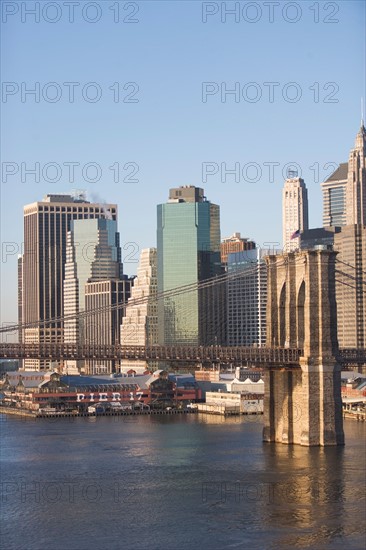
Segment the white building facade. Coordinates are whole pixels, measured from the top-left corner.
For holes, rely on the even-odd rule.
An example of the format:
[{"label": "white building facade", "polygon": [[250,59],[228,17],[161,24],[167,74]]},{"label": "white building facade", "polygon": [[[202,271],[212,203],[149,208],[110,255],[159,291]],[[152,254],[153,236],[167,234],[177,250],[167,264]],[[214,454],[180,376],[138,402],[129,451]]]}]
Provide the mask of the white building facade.
[{"label": "white building facade", "polygon": [[267,268],[263,258],[266,252],[257,248],[256,249],[228,254],[228,272],[230,276],[237,272],[238,277],[229,277],[227,284],[227,341],[229,346],[237,346],[266,345],[266,317],[267,295]]},{"label": "white building facade", "polygon": [[[157,300],[157,252],[155,248],[150,248],[141,250],[140,260],[136,278],[134,280],[134,284],[131,291],[131,296],[128,302],[121,327],[120,341],[122,346],[152,346],[158,343]],[[144,361],[135,361],[121,360],[121,372],[126,372],[130,369],[140,372],[152,367],[157,366]]]},{"label": "white building facade", "polygon": [[283,217],[283,252],[290,252],[300,248],[300,232],[308,229],[308,198],[307,189],[302,178],[297,177],[286,179],[284,184],[282,201]]}]

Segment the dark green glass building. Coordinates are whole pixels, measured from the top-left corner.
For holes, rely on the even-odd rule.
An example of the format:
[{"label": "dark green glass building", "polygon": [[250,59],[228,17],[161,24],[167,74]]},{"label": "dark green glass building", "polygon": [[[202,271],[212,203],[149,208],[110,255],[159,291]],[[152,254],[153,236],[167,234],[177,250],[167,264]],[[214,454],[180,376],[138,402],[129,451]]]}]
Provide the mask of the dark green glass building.
[{"label": "dark green glass building", "polygon": [[[214,277],[222,273],[220,258],[220,207],[209,202],[204,195],[204,190],[193,186],[185,186],[171,189],[168,202],[157,206],[157,239],[158,289],[159,293]],[[197,289],[159,300],[158,309],[159,331],[159,343],[167,345],[210,345],[224,343],[225,290],[222,284],[202,290]]]}]

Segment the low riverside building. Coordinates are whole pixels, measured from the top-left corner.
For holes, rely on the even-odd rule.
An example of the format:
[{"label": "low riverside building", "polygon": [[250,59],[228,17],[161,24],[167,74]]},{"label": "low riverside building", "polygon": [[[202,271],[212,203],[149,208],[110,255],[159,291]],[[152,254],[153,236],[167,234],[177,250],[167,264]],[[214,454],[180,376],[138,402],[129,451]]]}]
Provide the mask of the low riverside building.
[{"label": "low riverside building", "polygon": [[195,371],[195,378],[202,392],[202,397],[205,398],[206,392],[213,392],[217,391],[228,392],[238,391],[241,392],[259,394],[264,395],[264,383],[262,379],[262,370],[257,368],[241,368],[239,367],[235,369],[235,373],[222,373],[218,370],[212,371],[205,370]]},{"label": "low riverside building", "polygon": [[341,385],[342,400],[353,398],[366,398],[366,375],[361,375],[355,372],[351,373],[352,372],[342,372]]},{"label": "low riverside building", "polygon": [[52,371],[14,371],[12,372],[7,372],[0,385],[1,399],[2,404],[9,407],[22,408],[33,411],[37,411],[39,409],[39,405],[34,399],[34,395],[37,394],[44,385],[55,379],[59,379],[59,374]]},{"label": "low riverside building", "polygon": [[198,412],[227,415],[238,414],[259,414],[263,412],[264,382],[260,376],[261,372],[257,369],[244,369],[236,368],[235,373],[219,373],[219,371],[215,371],[211,373],[207,371],[196,371],[196,380],[202,391],[205,402],[197,405]]},{"label": "low riverside building", "polygon": [[106,403],[127,403],[135,405],[146,404],[151,407],[162,408],[169,406],[183,406],[201,398],[201,392],[193,377],[189,378],[170,375],[165,371],[160,370],[143,375],[133,376],[119,376],[115,375],[110,377],[69,375],[63,376],[56,372],[51,373],[35,372],[19,373],[15,377],[13,372],[7,374],[1,388],[2,398],[2,403],[7,406],[36,411],[51,407],[56,410],[65,411],[73,410],[86,411],[89,405],[101,402]]},{"label": "low riverside building", "polygon": [[259,414],[263,413],[263,396],[253,395],[241,393],[239,390],[235,392],[206,392],[206,402],[197,405],[198,411],[214,414],[232,415],[233,414]]},{"label": "low riverside building", "polygon": [[42,382],[50,380],[51,375],[57,371],[40,371],[36,370],[32,371],[24,370],[17,370],[15,371],[10,371],[6,372],[2,384],[8,383],[13,386],[16,386],[20,381],[27,388],[37,387]]},{"label": "low riverside building", "polygon": [[262,378],[257,381],[252,381],[249,377],[243,381],[236,378],[226,384],[228,392],[234,392],[256,394],[260,394],[263,398],[264,392],[264,382]]}]

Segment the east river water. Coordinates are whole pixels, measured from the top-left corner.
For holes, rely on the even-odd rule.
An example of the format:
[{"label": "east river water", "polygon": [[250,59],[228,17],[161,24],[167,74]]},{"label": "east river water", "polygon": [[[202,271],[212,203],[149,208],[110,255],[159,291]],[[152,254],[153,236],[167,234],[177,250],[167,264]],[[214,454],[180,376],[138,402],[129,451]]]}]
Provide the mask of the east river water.
[{"label": "east river water", "polygon": [[140,550],[249,549],[254,550],[307,548],[361,550],[365,548],[365,423],[345,420],[346,447],[342,448],[306,448],[261,443],[262,417],[225,418],[199,415],[76,418],[32,420],[1,415],[0,419],[2,496],[0,545],[3,550]]}]

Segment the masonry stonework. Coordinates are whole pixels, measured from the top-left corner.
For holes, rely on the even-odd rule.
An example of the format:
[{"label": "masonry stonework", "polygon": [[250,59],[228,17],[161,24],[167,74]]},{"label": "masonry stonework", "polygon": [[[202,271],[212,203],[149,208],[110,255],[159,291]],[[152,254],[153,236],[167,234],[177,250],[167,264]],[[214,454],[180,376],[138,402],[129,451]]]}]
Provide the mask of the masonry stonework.
[{"label": "masonry stonework", "polygon": [[287,347],[300,348],[302,352],[300,367],[286,368],[273,367],[266,373],[264,405],[264,424],[263,441],[310,446],[343,445],[344,441],[342,414],[340,368],[335,359],[338,349],[335,292],[335,263],[336,253],[326,249],[315,249],[267,257],[268,280],[267,343],[269,347]]}]

